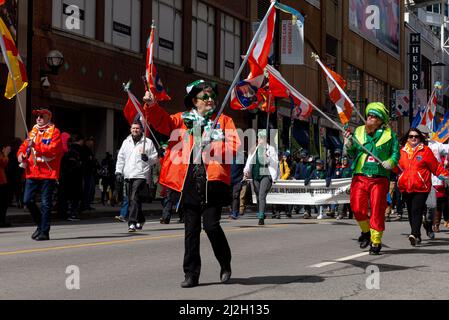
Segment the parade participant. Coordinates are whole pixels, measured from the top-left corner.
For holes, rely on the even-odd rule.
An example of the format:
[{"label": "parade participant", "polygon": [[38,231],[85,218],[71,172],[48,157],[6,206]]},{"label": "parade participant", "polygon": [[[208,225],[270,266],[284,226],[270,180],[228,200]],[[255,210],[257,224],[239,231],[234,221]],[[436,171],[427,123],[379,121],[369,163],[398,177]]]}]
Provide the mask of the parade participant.
[{"label": "parade participant", "polygon": [[[435,215],[433,221],[433,233],[440,233],[440,227],[442,216],[444,219],[444,226],[449,229],[449,201],[448,197],[449,197],[447,188],[448,184],[446,181],[442,189],[440,186],[440,191],[436,193],[437,199],[436,210]],[[449,156],[444,156],[444,167],[447,171],[449,168],[449,164],[448,160]]]},{"label": "parade participant", "polygon": [[[347,156],[343,156],[341,159],[341,166],[337,167],[336,171],[334,173],[333,179],[340,179],[351,178],[352,176],[352,170]],[[348,214],[348,218],[351,219],[353,218],[353,214],[349,203],[338,206],[340,207],[339,208],[339,213],[337,217],[337,221],[343,219],[346,215],[347,212]]]},{"label": "parade participant", "polygon": [[[324,160],[320,159],[316,159],[316,167],[311,173],[305,180],[304,184],[307,186],[309,185],[311,180],[322,180],[326,179],[326,175],[325,164]],[[316,206],[316,210],[318,213],[317,219],[319,220],[327,218],[328,217],[323,214],[324,208],[324,206],[320,205],[321,206]]]},{"label": "parade participant", "polygon": [[[282,154],[282,157],[279,165],[280,171],[280,180],[290,180],[291,172],[290,166],[291,167],[292,167],[290,155],[290,151],[287,151]],[[276,218],[281,219],[281,211],[285,211],[288,218],[292,218],[293,205],[276,205],[277,210],[276,215],[272,218]]]},{"label": "parade participant", "polygon": [[150,178],[151,170],[151,166],[155,164],[158,158],[158,153],[152,141],[144,136],[142,123],[137,120],[131,125],[131,134],[124,140],[117,157],[116,167],[115,172],[117,180],[121,181],[124,180],[127,192],[126,192],[129,204],[128,232],[135,232],[142,229],[145,222],[145,218],[141,207],[142,201],[141,196]]},{"label": "parade participant", "polygon": [[253,180],[254,190],[257,196],[259,225],[264,225],[266,216],[265,214],[266,210],[266,197],[272,186],[276,181],[279,175],[279,164],[278,155],[274,147],[270,145],[267,140],[267,130],[260,130],[258,134],[258,143],[251,151],[244,170],[244,178],[247,179],[251,178]]},{"label": "parade participant", "polygon": [[[17,153],[17,157],[21,167],[25,168],[26,176],[26,180],[24,196],[24,203],[28,208],[37,227],[36,231],[32,234],[32,239],[39,241],[44,241],[49,240],[50,224],[53,192],[60,174],[60,166],[63,153],[63,148],[60,136],[60,132],[51,121],[52,117],[52,113],[46,108],[38,108],[31,113],[36,117],[36,124],[28,135],[28,137],[22,144]],[[38,190],[41,190],[41,209],[39,209],[36,203],[35,197]]]},{"label": "parade participant", "polygon": [[[445,205],[446,199],[447,201],[445,182],[440,180],[436,175],[432,175],[432,190],[429,194],[428,199],[426,203],[427,207],[427,214],[424,218],[423,225],[426,231],[427,236],[431,239],[435,239],[435,234],[433,229],[434,221],[439,215],[441,218],[441,213]],[[430,131],[427,127],[423,126],[419,126],[418,128],[423,134],[428,142],[428,147],[430,148],[436,159],[439,163],[443,164],[443,160],[449,153],[449,144],[443,144],[430,138]]]},{"label": "parade participant", "polygon": [[449,179],[449,172],[445,170],[441,163],[438,162],[430,148],[425,145],[425,137],[419,129],[411,128],[404,137],[401,151],[401,155],[399,165],[403,170],[398,179],[398,186],[403,195],[404,202],[406,202],[411,230],[409,237],[410,245],[415,246],[421,242],[421,235],[420,231],[425,210],[426,201],[432,187],[431,177],[432,173],[442,181]]},{"label": "parade participant", "polygon": [[[312,157],[309,157],[307,150],[302,149],[299,156],[299,161],[296,165],[295,172],[294,176],[295,180],[304,180],[308,177],[309,177],[313,169],[312,161]],[[303,214],[304,219],[310,219],[311,217],[311,206],[307,205],[303,206],[304,212],[304,216]],[[295,210],[299,211],[301,207],[301,206],[297,206]]]},{"label": "parade participant", "polygon": [[[236,157],[233,162],[231,168],[231,178],[232,198],[232,202],[230,219],[236,220],[239,218],[240,200],[240,196],[243,184],[244,170],[245,164],[240,162],[238,157]],[[243,160],[243,156],[241,159]]]},{"label": "parade participant", "polygon": [[[378,102],[374,102],[369,104],[366,109],[366,125],[358,127],[355,131],[354,136],[358,141],[362,145],[383,162],[377,162],[375,158],[365,152],[358,143],[353,142],[352,135],[348,130],[345,134],[345,148],[348,156],[354,159],[352,166],[354,175],[350,189],[350,197],[351,207],[362,231],[362,235],[359,239],[360,243],[360,248],[366,248],[371,242],[370,254],[379,255],[382,247],[382,236],[385,229],[385,212],[387,205],[387,193],[389,189],[389,180],[390,172],[397,164],[399,160],[399,145],[396,135],[388,125],[389,119],[388,111],[382,103]],[[369,202],[371,206],[371,215],[370,220],[368,217]]]},{"label": "parade participant", "polygon": [[[217,118],[216,109],[217,93],[212,84],[208,84],[203,80],[198,80],[187,86],[187,94],[183,102],[188,110],[171,116],[155,101],[153,95],[148,91],[143,99],[146,103],[145,112],[150,123],[160,133],[171,137],[162,165],[159,183],[177,192],[181,192],[180,204],[183,208],[185,227],[185,251],[183,267],[186,279],[180,284],[184,289],[198,286],[201,269],[200,245],[201,223],[202,217],[204,229],[211,243],[215,255],[221,267],[220,278],[221,283],[228,283],[231,276],[231,251],[220,222],[223,207],[231,203],[230,190],[231,176],[230,163],[225,163],[223,156],[231,162],[237,151],[240,141],[233,120],[224,114],[219,116],[216,128],[212,128],[213,122]],[[203,149],[204,143],[203,139],[210,142]],[[210,157],[216,159],[211,161]]]},{"label": "parade participant", "polygon": [[4,146],[0,145],[0,228],[5,228],[11,226],[6,220],[6,215],[8,207],[8,188],[7,179],[5,171],[9,161],[8,157],[11,151],[11,146]]}]

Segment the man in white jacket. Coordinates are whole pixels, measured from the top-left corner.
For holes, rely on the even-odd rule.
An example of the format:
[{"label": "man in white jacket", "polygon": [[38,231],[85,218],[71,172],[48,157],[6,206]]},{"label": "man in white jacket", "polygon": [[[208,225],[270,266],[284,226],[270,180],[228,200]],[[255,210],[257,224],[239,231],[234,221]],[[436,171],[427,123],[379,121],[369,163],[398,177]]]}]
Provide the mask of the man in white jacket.
[{"label": "man in white jacket", "polygon": [[125,180],[129,202],[129,218],[128,225],[129,227],[128,232],[135,232],[142,229],[145,219],[141,207],[141,201],[140,196],[146,185],[150,181],[151,167],[157,162],[158,154],[151,140],[143,136],[143,128],[140,121],[135,121],[131,127],[131,135],[126,138],[123,143],[119,152],[116,165],[116,178],[119,182]]}]

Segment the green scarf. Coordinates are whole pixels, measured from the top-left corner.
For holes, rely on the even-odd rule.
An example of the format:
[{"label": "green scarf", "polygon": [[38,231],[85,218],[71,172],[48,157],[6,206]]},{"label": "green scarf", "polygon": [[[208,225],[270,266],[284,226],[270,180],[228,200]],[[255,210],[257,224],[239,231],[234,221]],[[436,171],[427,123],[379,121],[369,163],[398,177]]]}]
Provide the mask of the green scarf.
[{"label": "green scarf", "polygon": [[[199,127],[204,127],[204,133],[208,135],[210,134],[212,128],[213,122],[211,118],[215,110],[208,111],[204,117],[200,115],[196,109],[192,109],[191,111],[187,111],[182,114],[182,118],[188,130],[189,135],[193,134],[194,130]],[[223,130],[219,129],[214,129],[210,136],[212,141],[220,141],[224,140],[224,134]]]}]

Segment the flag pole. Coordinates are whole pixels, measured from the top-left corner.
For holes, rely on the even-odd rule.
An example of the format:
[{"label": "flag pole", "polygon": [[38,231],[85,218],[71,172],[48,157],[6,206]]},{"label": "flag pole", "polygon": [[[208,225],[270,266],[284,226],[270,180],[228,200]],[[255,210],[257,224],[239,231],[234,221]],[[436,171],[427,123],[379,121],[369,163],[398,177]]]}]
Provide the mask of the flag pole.
[{"label": "flag pole", "polygon": [[[276,79],[282,83],[290,92],[296,95],[305,101],[309,101],[307,102],[319,113],[344,134],[346,131],[343,127],[338,124],[325,113],[316,106],[301,94],[292,86],[288,83],[285,79],[276,77]],[[352,136],[352,140],[362,148],[364,152],[365,152],[370,155],[377,161],[380,163],[384,162],[381,160],[371,152],[364,147],[354,136]],[[267,64],[266,69],[270,73],[274,75],[278,71],[272,67],[273,66]]]},{"label": "flag pole", "polygon": [[[135,103],[132,99],[130,99],[133,105],[138,113],[144,120],[144,127],[146,127],[148,129],[154,140],[154,141],[160,150],[161,147],[153,132],[149,126],[149,125],[146,119],[143,114],[139,109]],[[129,83],[127,84],[123,83],[123,88],[124,90],[128,95],[129,98],[130,89],[129,91]]]},{"label": "flag pole", "polygon": [[260,24],[258,29],[251,42],[245,57],[226,95],[223,101],[220,109],[213,124],[211,130],[211,134],[216,127],[219,119],[219,118],[223,112],[225,107],[229,100],[231,95],[232,91],[237,84],[243,71],[243,70],[249,59],[251,52],[254,48],[262,31],[262,27],[268,19],[271,11],[276,6],[276,2],[272,0],[272,2],[265,16]]},{"label": "flag pole", "polygon": [[333,77],[332,76],[328,71],[320,59],[320,58],[316,53],[312,53],[312,57],[320,66],[327,76],[327,77],[331,79],[331,80],[334,84],[340,91],[347,100],[350,101],[354,108],[357,114],[363,122],[364,123],[366,124],[366,120],[365,119],[361,114],[358,109],[337,82],[332,80]]}]

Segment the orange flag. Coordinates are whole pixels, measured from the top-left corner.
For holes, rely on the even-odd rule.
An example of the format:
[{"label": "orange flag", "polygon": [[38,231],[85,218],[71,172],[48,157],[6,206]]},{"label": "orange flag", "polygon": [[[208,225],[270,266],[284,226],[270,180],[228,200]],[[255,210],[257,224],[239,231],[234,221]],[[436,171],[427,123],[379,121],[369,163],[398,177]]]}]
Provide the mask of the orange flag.
[{"label": "orange flag", "polygon": [[5,96],[7,99],[11,99],[15,97],[19,92],[26,88],[28,84],[28,80],[26,72],[26,69],[13,39],[10,32],[2,19],[0,17],[0,47],[5,61],[7,65],[9,70],[9,74],[6,88],[5,92]]}]

